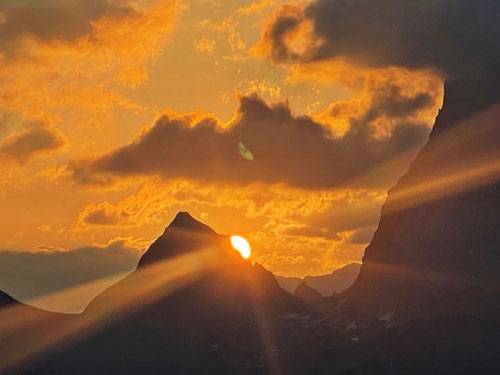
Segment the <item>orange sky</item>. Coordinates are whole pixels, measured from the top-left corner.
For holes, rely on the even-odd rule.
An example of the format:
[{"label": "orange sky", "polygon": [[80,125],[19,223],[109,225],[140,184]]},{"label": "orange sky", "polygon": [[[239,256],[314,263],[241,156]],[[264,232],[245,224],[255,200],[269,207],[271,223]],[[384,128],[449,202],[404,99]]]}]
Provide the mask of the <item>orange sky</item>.
[{"label": "orange sky", "polygon": [[[276,14],[299,14],[304,3],[276,0],[194,0],[190,1],[134,0],[114,2],[117,7],[98,12],[66,4],[65,12],[75,17],[73,30],[64,25],[51,31],[35,28],[20,31],[9,24],[18,16],[30,25],[31,17],[39,17],[20,3],[7,2],[0,12],[0,56],[0,248],[29,252],[63,250],[120,243],[141,253],[161,232],[179,210],[187,211],[219,232],[243,235],[253,247],[252,258],[277,274],[299,276],[328,273],[360,258],[376,227],[387,190],[404,173],[428,135],[442,101],[442,78],[432,70],[409,70],[395,67],[369,68],[340,57],[311,62],[302,59],[274,60],[269,31]],[[283,39],[290,51],[302,57],[322,42],[306,21]],[[253,160],[246,160],[237,150],[240,141],[253,154]],[[51,0],[47,6],[61,7],[61,0]]]}]

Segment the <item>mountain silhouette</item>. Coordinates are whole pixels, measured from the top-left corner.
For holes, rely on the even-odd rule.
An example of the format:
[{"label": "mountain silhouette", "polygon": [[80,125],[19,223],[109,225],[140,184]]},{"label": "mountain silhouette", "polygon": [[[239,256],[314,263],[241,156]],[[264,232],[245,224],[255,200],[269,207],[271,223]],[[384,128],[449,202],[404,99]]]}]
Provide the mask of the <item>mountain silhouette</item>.
[{"label": "mountain silhouette", "polygon": [[142,257],[139,262],[138,268],[144,267],[150,264],[173,257],[191,252],[196,250],[203,246],[216,245],[218,240],[216,233],[208,226],[196,220],[187,212],[179,212],[161,236],[151,245],[146,253]]},{"label": "mountain silhouette", "polygon": [[500,88],[498,81],[452,82],[446,84],[444,104],[438,116],[428,143],[421,151],[405,176],[389,191],[387,200],[383,207],[380,223],[371,243],[366,250],[359,276],[354,284],[337,299],[340,309],[351,316],[378,318],[393,312],[392,323],[416,319],[428,319],[439,316],[473,313],[498,307],[500,286],[500,232],[497,227],[500,222],[500,107],[498,103]]},{"label": "mountain silhouette", "polygon": [[19,302],[6,293],[1,291],[0,292],[0,308],[2,308],[16,304],[20,303]]},{"label": "mountain silhouette", "polygon": [[317,291],[309,286],[307,283],[303,282],[296,288],[294,295],[294,296],[303,301],[306,301],[311,303],[315,303],[323,299],[322,295]]},{"label": "mountain silhouette", "polygon": [[[79,332],[73,343],[27,370],[23,368],[24,373],[52,374],[56,368],[67,374],[107,374],[114,371],[123,374],[152,373],[189,374],[235,373],[248,374],[271,373],[278,364],[278,347],[285,342],[297,341],[308,332],[307,322],[318,316],[307,304],[301,302],[281,289],[271,273],[261,266],[244,259],[230,246],[229,237],[220,235],[182,211],[146,252],[136,271],[98,296],[78,318],[90,331]],[[307,317],[307,321],[290,317]]]},{"label": "mountain silhouette", "polygon": [[303,282],[320,293],[322,296],[327,297],[331,296],[335,293],[339,293],[343,291],[353,284],[359,273],[361,265],[358,263],[352,263],[336,270],[329,274],[314,276],[307,276],[303,278],[295,277],[288,277],[275,275],[275,277],[281,287],[289,293],[294,294],[298,286]]}]

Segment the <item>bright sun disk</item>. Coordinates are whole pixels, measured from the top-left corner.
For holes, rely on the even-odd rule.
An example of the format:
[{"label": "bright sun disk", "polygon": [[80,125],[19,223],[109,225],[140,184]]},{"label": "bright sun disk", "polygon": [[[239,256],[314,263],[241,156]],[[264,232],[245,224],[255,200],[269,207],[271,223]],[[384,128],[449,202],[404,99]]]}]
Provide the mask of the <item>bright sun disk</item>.
[{"label": "bright sun disk", "polygon": [[239,251],[242,257],[246,259],[250,257],[251,253],[251,249],[249,244],[247,240],[240,236],[232,236],[231,239],[231,243],[234,248]]}]

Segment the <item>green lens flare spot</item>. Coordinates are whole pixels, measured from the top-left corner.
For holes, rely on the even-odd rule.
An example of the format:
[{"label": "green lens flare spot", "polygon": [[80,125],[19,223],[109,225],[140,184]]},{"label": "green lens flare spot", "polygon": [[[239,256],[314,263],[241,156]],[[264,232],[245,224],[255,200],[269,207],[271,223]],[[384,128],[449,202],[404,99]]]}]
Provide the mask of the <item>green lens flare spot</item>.
[{"label": "green lens flare spot", "polygon": [[238,145],[238,150],[241,156],[246,159],[249,160],[254,160],[254,157],[251,151],[240,141]]}]

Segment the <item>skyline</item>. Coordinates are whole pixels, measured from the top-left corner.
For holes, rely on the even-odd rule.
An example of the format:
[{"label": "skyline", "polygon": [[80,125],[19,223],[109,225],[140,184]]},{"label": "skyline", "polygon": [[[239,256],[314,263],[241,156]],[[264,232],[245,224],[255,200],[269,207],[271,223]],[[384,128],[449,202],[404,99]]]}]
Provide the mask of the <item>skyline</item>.
[{"label": "skyline", "polygon": [[[414,157],[426,142],[443,99],[443,85],[447,72],[432,65],[410,66],[386,64],[363,64],[347,55],[312,58],[312,51],[325,45],[325,38],[317,36],[310,20],[296,22],[296,29],[285,32],[280,44],[272,40],[270,30],[284,19],[301,19],[309,3],[267,0],[239,2],[197,1],[95,1],[92,7],[78,0],[70,4],[54,0],[37,9],[34,2],[8,1],[1,6],[0,36],[2,60],[0,94],[2,125],[0,132],[0,240],[0,253],[9,269],[27,270],[40,259],[63,257],[68,276],[82,273],[81,266],[102,269],[105,283],[112,283],[125,273],[179,211],[188,211],[220,233],[243,235],[252,245],[252,259],[278,275],[299,276],[327,274],[352,262],[360,261],[377,225],[388,189],[405,173]],[[283,45],[291,53],[285,58],[275,50]],[[242,156],[240,142],[254,159]]]},{"label": "skyline", "polygon": [[494,0],[6,0],[0,3],[0,354],[0,374],[260,374],[265,375],[348,374],[500,374],[500,231],[500,2]]}]

